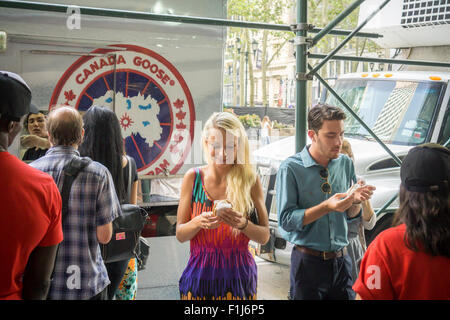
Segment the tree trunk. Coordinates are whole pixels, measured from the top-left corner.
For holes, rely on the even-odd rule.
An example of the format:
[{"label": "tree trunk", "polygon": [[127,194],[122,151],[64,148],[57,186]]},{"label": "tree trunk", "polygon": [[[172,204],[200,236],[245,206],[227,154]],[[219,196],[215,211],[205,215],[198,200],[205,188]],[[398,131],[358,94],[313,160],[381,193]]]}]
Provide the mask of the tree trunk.
[{"label": "tree trunk", "polygon": [[240,53],[239,66],[239,84],[240,88],[239,93],[240,97],[239,98],[239,104],[240,106],[244,106],[244,94],[245,82],[244,78],[245,70],[245,60],[243,50],[243,45]]},{"label": "tree trunk", "polygon": [[253,107],[255,105],[254,101],[255,95],[255,86],[254,79],[253,66],[253,62],[255,58],[252,50],[251,41],[249,33],[249,29],[246,29],[245,34],[246,35],[247,49],[249,53],[248,64],[249,87],[248,89],[249,99],[249,106]]},{"label": "tree trunk", "polygon": [[237,61],[238,55],[236,47],[234,47],[233,52],[233,74],[232,78],[233,94],[233,106],[237,106],[238,101],[237,98],[237,76],[238,78],[237,71]]}]

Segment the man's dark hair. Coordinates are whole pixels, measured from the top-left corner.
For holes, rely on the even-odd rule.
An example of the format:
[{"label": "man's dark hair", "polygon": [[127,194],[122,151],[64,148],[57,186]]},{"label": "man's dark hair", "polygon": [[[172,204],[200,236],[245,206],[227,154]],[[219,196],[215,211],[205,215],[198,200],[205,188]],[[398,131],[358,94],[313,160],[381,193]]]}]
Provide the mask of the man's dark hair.
[{"label": "man's dark hair", "polygon": [[28,121],[30,116],[34,114],[42,114],[45,118],[46,116],[46,114],[42,111],[37,110],[35,111],[30,112],[24,117],[22,125],[24,129],[27,133],[29,133],[28,126]]},{"label": "man's dark hair", "polygon": [[317,104],[310,109],[308,113],[308,126],[309,130],[313,130],[317,132],[321,129],[323,124],[325,120],[345,120],[346,116],[344,112],[340,108],[326,104]]},{"label": "man's dark hair", "polygon": [[405,243],[412,251],[421,251],[434,256],[444,256],[450,258],[450,218],[449,193],[448,192],[417,192],[409,191],[401,184],[399,196],[400,205],[395,215],[393,225],[398,225],[402,223],[406,224]]}]

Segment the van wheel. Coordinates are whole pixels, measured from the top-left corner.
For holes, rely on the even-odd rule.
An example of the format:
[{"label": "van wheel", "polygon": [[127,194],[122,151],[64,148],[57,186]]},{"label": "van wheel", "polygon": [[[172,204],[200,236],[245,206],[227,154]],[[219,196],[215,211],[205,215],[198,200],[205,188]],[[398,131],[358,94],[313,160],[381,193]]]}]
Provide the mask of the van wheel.
[{"label": "van wheel", "polygon": [[387,229],[391,227],[392,227],[393,215],[394,212],[387,212],[381,219],[377,221],[375,227],[371,230],[365,230],[366,244],[368,246],[375,239],[378,234]]}]

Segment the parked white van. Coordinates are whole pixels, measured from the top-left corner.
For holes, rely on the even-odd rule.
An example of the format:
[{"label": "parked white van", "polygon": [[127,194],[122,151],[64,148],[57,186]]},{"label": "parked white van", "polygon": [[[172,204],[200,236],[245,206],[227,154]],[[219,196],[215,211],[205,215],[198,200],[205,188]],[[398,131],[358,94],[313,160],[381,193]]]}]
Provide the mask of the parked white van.
[{"label": "parked white van", "polygon": [[[413,146],[427,142],[435,142],[448,146],[450,135],[449,105],[450,89],[449,85],[450,73],[413,71],[397,72],[383,72],[359,73],[343,75],[336,80],[334,89],[352,109],[393,153],[401,160]],[[356,175],[377,188],[371,201],[375,211],[383,207],[385,203],[398,193],[400,182],[399,167],[385,149],[380,146],[360,123],[350,115],[334,96],[327,94],[326,103],[342,107],[347,114],[345,130],[345,137],[350,143],[354,152]],[[295,153],[295,137],[291,136],[262,147],[254,152],[255,160],[262,175],[262,180],[266,190],[266,206],[268,207],[271,233],[271,239],[266,246],[258,246],[252,243],[257,255],[268,260],[289,265],[292,246],[281,237],[278,228],[274,188],[277,169],[283,160]],[[394,200],[386,210],[377,216],[377,223],[373,230],[366,232],[367,243],[370,243],[377,234],[391,225],[393,214],[398,206],[398,200]]]}]

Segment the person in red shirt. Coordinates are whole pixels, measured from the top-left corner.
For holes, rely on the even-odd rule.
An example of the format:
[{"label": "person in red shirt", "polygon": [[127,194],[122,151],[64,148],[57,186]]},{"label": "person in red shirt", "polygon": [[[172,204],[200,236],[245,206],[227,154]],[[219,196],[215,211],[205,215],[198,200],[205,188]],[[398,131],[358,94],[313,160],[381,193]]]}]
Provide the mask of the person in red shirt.
[{"label": "person in red shirt", "polygon": [[435,144],[429,143],[412,148],[403,161],[400,172],[401,180],[399,199],[401,204],[394,217],[394,227],[384,231],[371,243],[364,256],[361,263],[359,276],[353,288],[357,295],[357,299],[380,299],[387,300],[398,299],[407,300],[450,299],[450,225],[449,194],[450,152],[448,148]]},{"label": "person in red shirt", "polygon": [[29,112],[31,97],[31,92],[28,86],[22,78],[16,74],[0,70],[0,223],[0,300],[39,299],[46,299],[50,284],[50,279],[53,269],[58,244],[63,240],[61,221],[61,198],[58,189],[51,176],[29,166],[7,151],[9,147],[21,129],[20,118]]}]

